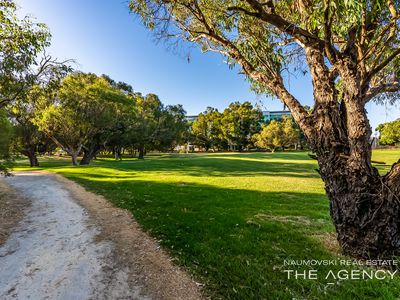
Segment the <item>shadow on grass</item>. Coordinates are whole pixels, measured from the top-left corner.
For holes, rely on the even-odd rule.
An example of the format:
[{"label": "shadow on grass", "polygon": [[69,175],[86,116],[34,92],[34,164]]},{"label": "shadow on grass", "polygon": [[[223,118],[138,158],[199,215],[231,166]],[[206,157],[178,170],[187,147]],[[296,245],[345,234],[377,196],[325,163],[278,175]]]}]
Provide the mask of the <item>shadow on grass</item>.
[{"label": "shadow on grass", "polygon": [[[132,171],[143,172],[162,172],[193,176],[198,177],[209,177],[216,176],[220,177],[233,176],[244,176],[248,177],[257,176],[279,176],[303,178],[319,178],[319,174],[315,170],[318,166],[312,161],[301,163],[297,162],[267,161],[244,159],[231,159],[224,157],[218,157],[209,156],[205,157],[191,157],[186,159],[181,157],[166,159],[155,159],[151,158],[143,161],[135,160],[124,160],[119,162],[104,160],[98,166],[107,167],[121,171],[128,172]],[[97,166],[96,162],[92,166]]]},{"label": "shadow on grass", "polygon": [[[288,259],[300,260],[305,259],[331,259],[336,257],[327,250],[316,236],[333,231],[328,211],[328,201],[324,195],[317,193],[291,193],[265,192],[223,188],[199,184],[173,183],[164,183],[140,180],[124,181],[113,181],[113,177],[106,181],[98,181],[99,175],[66,173],[66,176],[80,183],[88,189],[104,196],[116,205],[131,211],[143,228],[158,239],[161,243],[179,263],[187,268],[206,284],[207,293],[214,298],[229,299],[290,299],[294,298],[311,299],[392,299],[399,292],[399,281],[344,281],[337,285],[327,285],[328,280],[323,277],[329,270],[340,270],[341,266],[323,266],[315,267],[321,275],[318,280],[286,279],[284,261]],[[304,267],[294,268],[303,271]]]},{"label": "shadow on grass", "polygon": [[[179,157],[171,157],[168,159],[153,157],[144,160],[130,159],[119,161],[108,159],[103,159],[93,160],[90,165],[72,167],[68,159],[52,159],[45,158],[40,161],[40,167],[35,169],[44,169],[51,168],[55,170],[67,167],[75,168],[84,170],[84,168],[102,168],[102,174],[106,168],[116,177],[128,180],[133,177],[136,172],[145,172],[192,176],[195,177],[244,177],[267,176],[277,176],[299,178],[320,178],[319,174],[314,170],[318,167],[315,162],[311,160],[307,162],[301,163],[295,161],[291,162],[273,161],[265,161],[254,159],[249,159],[237,158],[231,159],[224,157],[203,156],[195,157]],[[25,167],[26,161],[20,161],[16,167]],[[120,172],[119,174],[115,170]]]}]

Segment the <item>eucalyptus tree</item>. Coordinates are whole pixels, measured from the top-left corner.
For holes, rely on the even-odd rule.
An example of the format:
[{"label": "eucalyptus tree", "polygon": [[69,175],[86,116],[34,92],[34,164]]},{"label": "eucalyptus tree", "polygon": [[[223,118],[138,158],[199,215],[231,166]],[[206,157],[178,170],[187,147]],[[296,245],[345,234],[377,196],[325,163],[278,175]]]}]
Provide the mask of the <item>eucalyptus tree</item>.
[{"label": "eucalyptus tree", "polygon": [[261,127],[262,118],[262,113],[260,109],[254,107],[248,102],[241,103],[235,102],[229,105],[224,111],[221,116],[221,122],[220,120],[222,136],[231,147],[235,148],[239,151],[241,151],[251,143],[251,136],[259,131]]},{"label": "eucalyptus tree", "polygon": [[36,118],[36,123],[41,131],[43,132],[72,157],[72,162],[74,165],[78,164],[77,156],[84,151],[84,155],[81,162],[83,164],[89,164],[91,160],[105,144],[112,134],[115,129],[118,120],[120,107],[126,105],[129,101],[126,94],[113,86],[104,78],[94,74],[77,72],[66,77],[62,82],[54,102],[39,112]]},{"label": "eucalyptus tree", "polygon": [[153,147],[158,150],[163,151],[169,151],[174,149],[178,145],[185,143],[188,137],[188,130],[189,126],[186,117],[186,112],[181,104],[176,105],[168,105],[163,107],[159,124],[158,129],[154,137],[153,143]]},{"label": "eucalyptus tree", "polygon": [[221,128],[221,113],[216,109],[211,107],[207,107],[205,111],[199,114],[197,118],[193,122],[191,126],[191,132],[194,137],[194,144],[204,147],[206,151],[213,147],[221,145],[221,139],[222,135]]},{"label": "eucalyptus tree", "polygon": [[5,107],[14,126],[15,131],[14,142],[13,142],[15,150],[28,157],[30,162],[30,167],[39,166],[37,155],[39,149],[43,151],[52,143],[49,140],[39,129],[35,121],[37,113],[47,106],[51,104],[53,100],[56,96],[60,86],[61,82],[71,70],[70,66],[63,64],[49,66],[45,69],[42,77],[38,77],[31,83],[33,84],[30,88],[23,91],[9,104]]},{"label": "eucalyptus tree", "polygon": [[143,97],[141,94],[136,94],[133,109],[133,122],[130,128],[130,138],[138,150],[138,158],[143,159],[147,148],[152,147],[155,139],[159,130],[164,107],[158,96],[154,94],[149,94]]},{"label": "eucalyptus tree", "polygon": [[13,0],[0,0],[0,107],[3,107],[13,102],[25,92],[39,81],[43,80],[47,80],[48,75],[52,68],[61,66],[68,67],[64,62],[60,62],[53,58],[45,52],[46,48],[50,45],[50,32],[45,24],[35,22],[32,18],[26,17],[20,18],[17,14],[17,6]]},{"label": "eucalyptus tree", "polygon": [[[131,0],[130,7],[158,37],[171,37],[200,44],[203,51],[216,51],[225,56],[229,64],[238,64],[257,91],[276,95],[290,110],[294,118],[304,133],[312,150],[316,153],[319,165],[319,172],[324,182],[330,205],[331,214],[339,242],[345,252],[356,257],[387,257],[400,252],[400,161],[393,165],[387,174],[381,176],[371,162],[371,148],[369,141],[372,133],[365,106],[368,102],[375,99],[388,100],[399,94],[400,53],[399,28],[399,2],[394,0],[365,0],[361,1],[323,0],[296,0],[292,1],[254,0],[207,1],[203,0]],[[307,111],[299,99],[290,92],[287,86],[287,73],[299,67],[309,73],[313,84],[314,106],[312,112]]]},{"label": "eucalyptus tree", "polygon": [[9,175],[9,169],[5,166],[5,162],[9,161],[10,155],[10,149],[13,136],[14,132],[13,131],[13,127],[9,119],[5,110],[0,108],[0,174],[5,175]]}]

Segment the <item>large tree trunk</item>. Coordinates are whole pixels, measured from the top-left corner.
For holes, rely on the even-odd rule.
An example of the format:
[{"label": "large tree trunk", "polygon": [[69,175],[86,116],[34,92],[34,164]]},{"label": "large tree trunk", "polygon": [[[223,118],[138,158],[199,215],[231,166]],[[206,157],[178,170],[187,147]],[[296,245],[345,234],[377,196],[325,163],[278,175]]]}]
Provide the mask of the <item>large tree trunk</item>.
[{"label": "large tree trunk", "polygon": [[145,152],[145,148],[144,145],[139,145],[138,149],[139,151],[138,159],[144,159]]},{"label": "large tree trunk", "polygon": [[361,100],[356,98],[359,95],[355,94],[346,95],[340,105],[325,104],[320,106],[321,113],[315,119],[322,129],[314,135],[312,148],[316,151],[320,168],[319,172],[325,184],[326,192],[330,201],[330,213],[337,232],[337,238],[344,252],[350,256],[367,259],[388,258],[400,253],[400,165],[394,165],[391,172],[385,176],[381,176],[371,163],[371,147],[369,141],[371,130],[367,116]]},{"label": "large tree trunk", "polygon": [[84,154],[80,162],[80,165],[89,165],[91,161],[99,152],[101,148],[100,144],[94,141],[95,142],[91,142],[88,147],[84,149]]},{"label": "large tree trunk", "polygon": [[319,172],[325,184],[326,192],[330,202],[330,213],[337,232],[337,238],[344,252],[350,256],[367,259],[389,258],[400,253],[400,161],[392,167],[392,171],[382,177],[371,163],[371,147],[369,141],[372,132],[367,116],[363,91],[360,84],[361,78],[355,65],[349,61],[345,61],[339,67],[340,76],[346,83],[343,88],[343,93],[339,100],[334,82],[323,62],[323,56],[314,49],[307,49],[306,53],[313,81],[315,105],[312,114],[309,118],[294,116],[302,128],[307,126],[300,122],[310,121],[311,125],[304,132],[310,144],[311,149],[316,153],[319,165]]},{"label": "large tree trunk", "polygon": [[75,149],[70,148],[67,152],[71,155],[72,163],[75,166],[79,165],[78,164],[78,156],[80,153],[82,148],[82,144],[80,145]]},{"label": "large tree trunk", "polygon": [[36,151],[34,146],[30,147],[28,147],[20,152],[22,153],[22,154],[28,157],[30,163],[30,167],[38,167],[39,165],[39,163],[37,157]]},{"label": "large tree trunk", "polygon": [[32,167],[39,167],[39,162],[37,158],[36,152],[33,150],[28,150],[23,153],[27,156],[28,156],[29,160],[29,165]]},{"label": "large tree trunk", "polygon": [[36,153],[29,153],[28,156],[30,163],[30,167],[38,167],[39,165],[39,164]]},{"label": "large tree trunk", "polygon": [[[336,228],[338,240],[345,253],[360,258],[390,258],[394,255],[399,254],[400,244],[400,179],[399,164],[393,166],[392,172],[383,177],[379,175],[377,170],[373,168],[367,172],[353,167],[349,159],[338,153],[319,157],[320,173],[325,183],[325,188],[330,201],[331,217]],[[369,148],[363,151],[369,152]]]},{"label": "large tree trunk", "polygon": [[78,153],[72,153],[71,156],[72,164],[75,166],[79,165],[78,164]]}]

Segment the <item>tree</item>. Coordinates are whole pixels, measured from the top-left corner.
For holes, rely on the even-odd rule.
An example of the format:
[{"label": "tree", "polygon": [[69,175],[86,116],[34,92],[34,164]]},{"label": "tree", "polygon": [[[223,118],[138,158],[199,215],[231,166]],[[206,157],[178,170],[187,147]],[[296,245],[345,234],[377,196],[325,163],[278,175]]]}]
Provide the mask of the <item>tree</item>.
[{"label": "tree", "polygon": [[16,16],[17,7],[13,0],[0,0],[0,108],[5,106],[13,101],[32,86],[41,78],[45,77],[49,68],[59,63],[44,52],[45,48],[50,45],[50,34],[45,24],[37,23],[27,17],[21,19]]},{"label": "tree", "polygon": [[78,156],[82,149],[84,141],[90,130],[85,122],[83,123],[78,119],[76,118],[74,110],[60,105],[53,104],[45,108],[36,119],[36,123],[41,131],[45,133],[48,137],[52,139],[54,143],[71,156],[73,166],[74,165],[78,165]]},{"label": "tree", "polygon": [[261,126],[262,118],[262,114],[261,110],[254,108],[249,102],[245,102],[241,105],[238,101],[230,104],[228,108],[226,108],[222,114],[221,119],[221,129],[223,138],[226,140],[231,147],[237,147],[237,150],[241,151],[250,144],[252,135],[259,132]]},{"label": "tree", "polygon": [[153,144],[155,149],[162,151],[171,150],[178,145],[186,141],[187,137],[188,129],[188,124],[186,118],[186,112],[181,105],[169,105],[163,108],[159,127],[155,135]]},{"label": "tree", "polygon": [[63,80],[54,103],[48,106],[39,113],[36,119],[36,123],[42,131],[56,143],[61,148],[71,156],[73,165],[78,165],[77,157],[83,149],[84,155],[81,164],[89,164],[91,159],[95,156],[116,128],[117,128],[119,107],[128,104],[128,96],[120,90],[111,85],[105,78],[96,76],[95,74],[89,74],[78,72],[68,76]]},{"label": "tree", "polygon": [[31,87],[19,93],[11,104],[6,106],[7,111],[14,125],[15,134],[13,143],[15,150],[28,157],[30,162],[30,167],[39,166],[37,155],[39,149],[43,150],[51,144],[49,139],[41,132],[35,122],[37,111],[49,104],[56,94],[60,86],[61,81],[70,71],[70,67],[63,64],[49,66],[45,72],[46,78],[36,78]]},{"label": "tree", "polygon": [[157,134],[160,127],[160,123],[162,116],[163,106],[160,100],[157,95],[153,94],[149,94],[144,97],[137,93],[135,100],[133,110],[133,118],[134,122],[131,127],[130,134],[131,139],[135,144],[139,152],[138,159],[144,159],[145,152],[147,147],[152,146],[155,138]]},{"label": "tree", "polygon": [[282,139],[283,135],[282,130],[282,126],[280,126],[279,122],[275,120],[273,120],[268,124],[266,124],[262,126],[262,128],[261,132],[254,135],[253,138],[255,146],[256,146],[263,149],[268,149],[272,152],[273,152],[283,144]]},{"label": "tree", "polygon": [[[296,122],[304,133],[312,150],[316,153],[319,169],[329,199],[332,219],[336,228],[338,240],[345,253],[355,257],[368,258],[389,257],[400,252],[400,200],[400,161],[393,165],[390,171],[382,177],[371,163],[371,147],[369,143],[371,131],[365,105],[374,98],[382,101],[393,100],[399,93],[400,48],[399,33],[399,2],[391,0],[365,1],[319,0],[302,1],[244,0],[240,1],[130,0],[130,9],[141,17],[144,24],[152,30],[158,38],[171,37],[198,43],[204,51],[216,51],[225,56],[229,64],[239,64],[243,73],[247,76],[257,91],[275,95],[289,108]],[[308,112],[301,103],[285,86],[286,72],[291,72],[296,68],[309,73],[313,84],[314,106],[312,112]]]},{"label": "tree", "polygon": [[208,107],[204,112],[199,114],[195,121],[193,123],[191,127],[192,134],[195,140],[194,143],[201,146],[205,148],[206,151],[215,146],[220,145],[221,129],[221,123],[220,125],[221,117],[221,112],[220,114],[216,108]]},{"label": "tree", "polygon": [[383,145],[393,145],[399,143],[400,143],[400,119],[397,120],[392,122],[390,122],[384,123],[379,125],[377,129],[378,130],[380,134],[379,143]]},{"label": "tree", "polygon": [[10,122],[4,109],[0,109],[0,174],[7,175],[9,175],[9,171],[7,167],[5,166],[4,162],[8,161],[10,157],[10,152],[9,154],[11,142],[13,135],[13,128],[11,123]]},{"label": "tree", "polygon": [[300,131],[296,127],[294,123],[292,118],[285,116],[282,120],[273,120],[267,124],[264,124],[260,133],[255,134],[253,137],[256,146],[260,148],[267,149],[273,152],[278,148],[282,148],[282,150],[291,146],[296,146],[300,141]]},{"label": "tree", "polygon": [[291,147],[297,148],[297,146],[301,141],[301,136],[299,128],[296,125],[292,117],[284,116],[283,117],[281,121],[283,136],[282,151],[286,148]]}]

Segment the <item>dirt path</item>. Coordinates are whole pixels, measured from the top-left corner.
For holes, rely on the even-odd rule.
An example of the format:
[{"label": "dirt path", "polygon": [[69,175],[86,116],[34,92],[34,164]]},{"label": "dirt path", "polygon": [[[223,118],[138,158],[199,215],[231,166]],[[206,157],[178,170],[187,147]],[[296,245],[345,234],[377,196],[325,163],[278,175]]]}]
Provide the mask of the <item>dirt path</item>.
[{"label": "dirt path", "polygon": [[25,215],[0,249],[0,299],[156,299],[201,299],[198,285],[184,272],[172,264],[168,256],[161,250],[156,241],[145,234],[127,212],[114,207],[101,197],[88,192],[78,185],[58,175],[37,172],[19,173],[4,181],[30,202]]}]

